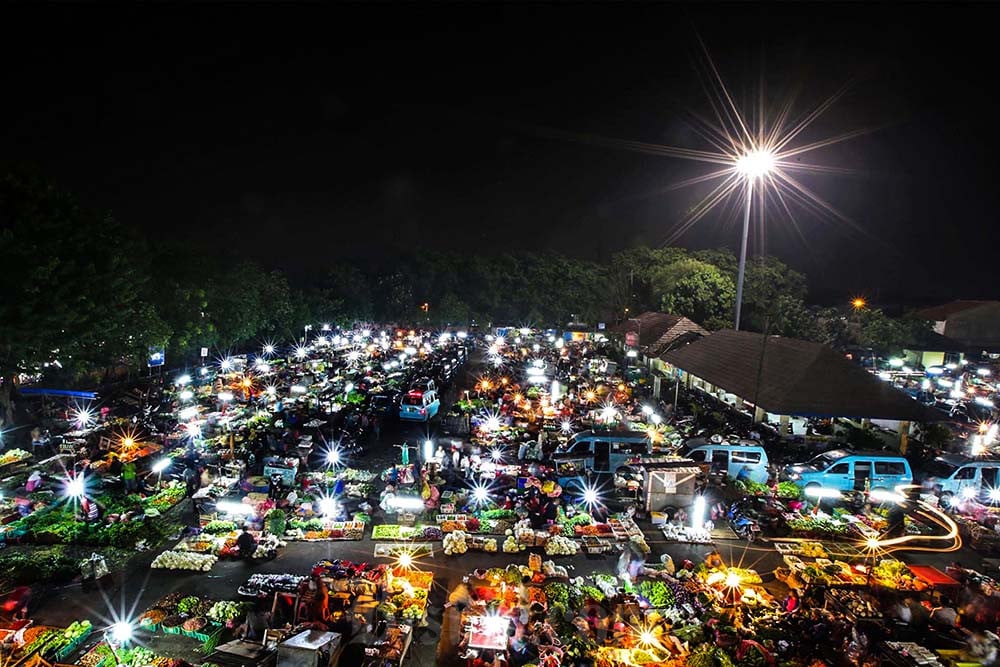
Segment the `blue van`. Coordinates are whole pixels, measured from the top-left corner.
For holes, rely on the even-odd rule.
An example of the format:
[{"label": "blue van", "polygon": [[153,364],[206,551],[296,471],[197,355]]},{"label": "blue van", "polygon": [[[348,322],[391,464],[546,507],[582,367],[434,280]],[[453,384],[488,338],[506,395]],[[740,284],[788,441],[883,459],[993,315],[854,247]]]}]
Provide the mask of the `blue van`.
[{"label": "blue van", "polygon": [[909,485],[913,483],[913,475],[908,461],[901,456],[888,454],[884,452],[856,452],[844,449],[838,449],[829,451],[814,457],[807,462],[786,466],[782,474],[782,479],[790,480],[805,489],[820,487],[842,491],[855,491],[878,490],[890,492],[900,485]]},{"label": "blue van", "polygon": [[440,407],[440,402],[435,389],[431,388],[426,390],[412,389],[403,396],[400,405],[399,416],[401,420],[421,422],[426,422],[435,417]]},{"label": "blue van", "polygon": [[649,452],[650,443],[647,433],[639,431],[583,431],[574,435],[565,443],[558,448],[552,457],[557,466],[558,484],[572,493],[578,493],[589,484],[601,484],[610,482],[615,472],[628,466]]},{"label": "blue van", "polygon": [[925,471],[925,480],[933,485],[934,492],[938,495],[942,504],[947,507],[952,505],[956,496],[960,501],[975,500],[984,504],[995,504],[1000,501],[1000,460],[983,458],[971,458],[958,454],[947,454],[938,457],[928,464]]},{"label": "blue van", "polygon": [[754,482],[765,483],[769,480],[768,457],[760,443],[750,440],[723,440],[715,436],[711,439],[699,438],[686,441],[679,454],[700,464],[707,464],[712,472],[718,472],[732,479],[748,479]]}]

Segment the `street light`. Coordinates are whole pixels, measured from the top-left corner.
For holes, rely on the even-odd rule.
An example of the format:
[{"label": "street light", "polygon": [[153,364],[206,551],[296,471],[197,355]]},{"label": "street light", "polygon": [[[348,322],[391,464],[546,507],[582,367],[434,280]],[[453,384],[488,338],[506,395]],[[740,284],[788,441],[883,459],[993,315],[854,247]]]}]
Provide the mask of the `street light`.
[{"label": "street light", "polygon": [[753,148],[745,152],[735,160],[735,168],[745,181],[746,187],[746,199],[742,232],[740,255],[738,269],[734,329],[739,330],[740,326],[742,299],[745,271],[748,238],[753,195],[753,186],[754,182],[767,176],[774,167],[776,160],[774,153],[767,149]]}]

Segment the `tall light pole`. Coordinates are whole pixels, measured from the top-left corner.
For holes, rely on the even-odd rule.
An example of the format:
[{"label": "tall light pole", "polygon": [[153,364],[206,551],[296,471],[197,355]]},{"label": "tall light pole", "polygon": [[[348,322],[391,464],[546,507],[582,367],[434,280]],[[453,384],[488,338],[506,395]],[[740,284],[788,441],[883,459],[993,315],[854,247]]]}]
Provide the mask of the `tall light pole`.
[{"label": "tall light pole", "polygon": [[743,153],[735,162],[735,168],[742,175],[746,189],[746,197],[737,280],[734,329],[739,331],[740,325],[748,238],[753,198],[753,190],[754,182],[767,176],[775,164],[775,156],[773,152],[766,149],[752,148]]}]

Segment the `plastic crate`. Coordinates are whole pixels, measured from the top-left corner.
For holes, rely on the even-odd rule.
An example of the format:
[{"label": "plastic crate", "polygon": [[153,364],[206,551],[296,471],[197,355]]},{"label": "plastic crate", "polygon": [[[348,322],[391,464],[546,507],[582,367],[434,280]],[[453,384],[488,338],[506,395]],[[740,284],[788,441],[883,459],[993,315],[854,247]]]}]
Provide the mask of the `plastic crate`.
[{"label": "plastic crate", "polygon": [[182,634],[203,643],[209,640],[213,636],[221,632],[222,626],[211,622],[200,631],[192,631],[182,630]]},{"label": "plastic crate", "polygon": [[182,626],[179,625],[171,627],[165,626],[161,626],[162,631],[166,634],[183,634]]},{"label": "plastic crate", "polygon": [[77,650],[85,640],[89,638],[93,630],[89,630],[82,634],[72,642],[55,653],[58,660],[63,660]]}]

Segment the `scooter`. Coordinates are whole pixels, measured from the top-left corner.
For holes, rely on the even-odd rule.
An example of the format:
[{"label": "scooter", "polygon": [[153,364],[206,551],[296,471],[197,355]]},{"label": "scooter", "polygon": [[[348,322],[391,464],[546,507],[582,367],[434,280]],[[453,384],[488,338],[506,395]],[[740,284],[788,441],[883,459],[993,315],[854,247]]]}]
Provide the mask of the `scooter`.
[{"label": "scooter", "polygon": [[732,504],[727,512],[727,518],[733,530],[740,538],[745,539],[749,542],[753,542],[761,532],[760,524],[756,519],[749,515],[743,503],[737,502]]}]

